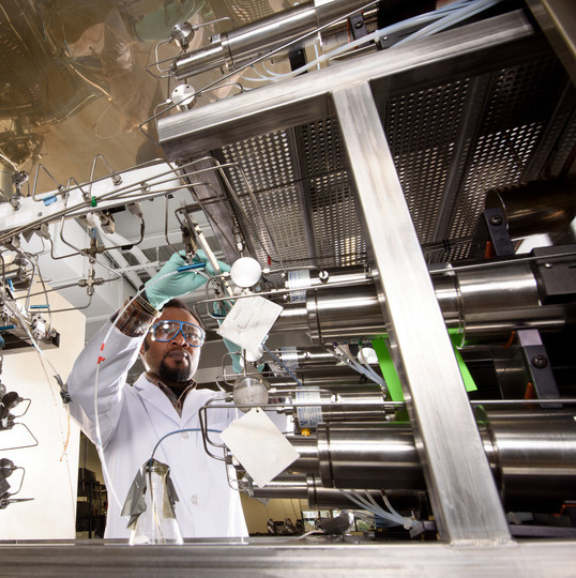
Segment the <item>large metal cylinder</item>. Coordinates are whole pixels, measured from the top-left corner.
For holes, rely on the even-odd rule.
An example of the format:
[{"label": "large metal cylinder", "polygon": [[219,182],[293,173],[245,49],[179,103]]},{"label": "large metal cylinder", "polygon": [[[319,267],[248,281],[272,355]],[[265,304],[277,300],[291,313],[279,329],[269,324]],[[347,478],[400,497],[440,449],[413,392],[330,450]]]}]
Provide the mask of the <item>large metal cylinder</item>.
[{"label": "large metal cylinder", "polygon": [[[576,500],[576,416],[573,412],[563,411],[543,412],[526,413],[492,412],[477,412],[479,430],[496,483],[504,503],[509,508],[526,508],[530,511],[557,506],[566,500]],[[289,441],[304,455],[290,467],[291,472],[319,474],[323,487],[362,489],[406,490],[417,491],[426,489],[422,470],[411,427],[408,423],[320,424],[317,430],[317,448],[313,447],[311,438],[306,438],[304,445],[301,439],[293,438]]]},{"label": "large metal cylinder", "polygon": [[522,183],[493,189],[487,192],[485,203],[486,209],[499,208],[506,216],[509,231],[512,238],[520,238],[539,233],[550,233],[562,231],[568,227],[576,215],[576,180],[572,179],[553,179]]},{"label": "large metal cylinder", "polygon": [[494,471],[501,495],[511,508],[520,508],[532,502],[555,502],[576,498],[576,417],[573,412],[530,412],[526,413],[498,412],[485,413],[478,409],[476,414],[487,455]]},{"label": "large metal cylinder", "polygon": [[[537,328],[545,331],[563,329],[567,315],[565,305],[541,305],[536,279],[529,263],[513,260],[505,264],[458,271],[448,268],[440,272],[434,272],[432,279],[441,310],[448,328],[458,330],[467,341],[476,343],[509,338],[510,332],[520,326]],[[337,340],[381,335],[386,332],[385,322],[375,287],[370,284],[307,292],[305,304],[286,305],[274,327],[274,331],[306,331],[314,343],[325,343]]]}]

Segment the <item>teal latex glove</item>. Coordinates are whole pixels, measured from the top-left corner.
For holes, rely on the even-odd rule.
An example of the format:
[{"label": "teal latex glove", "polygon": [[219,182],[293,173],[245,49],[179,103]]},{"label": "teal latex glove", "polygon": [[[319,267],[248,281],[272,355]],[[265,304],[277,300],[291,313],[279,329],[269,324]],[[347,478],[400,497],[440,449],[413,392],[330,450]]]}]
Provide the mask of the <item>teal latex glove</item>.
[{"label": "teal latex glove", "polygon": [[[203,275],[198,273],[199,270],[204,271],[211,275],[215,275],[216,273],[208,261],[204,251],[199,250],[193,259],[191,265],[187,264],[182,255],[177,253],[173,254],[156,275],[145,284],[146,288],[146,298],[149,303],[157,309],[159,309],[167,302],[171,299],[177,297],[187,294],[204,285],[208,281]],[[205,268],[184,270],[174,273],[181,268],[196,265],[200,263],[205,263]],[[230,267],[225,263],[218,261],[220,267],[222,272],[229,271]],[[169,273],[173,273],[163,279],[159,279]]]}]

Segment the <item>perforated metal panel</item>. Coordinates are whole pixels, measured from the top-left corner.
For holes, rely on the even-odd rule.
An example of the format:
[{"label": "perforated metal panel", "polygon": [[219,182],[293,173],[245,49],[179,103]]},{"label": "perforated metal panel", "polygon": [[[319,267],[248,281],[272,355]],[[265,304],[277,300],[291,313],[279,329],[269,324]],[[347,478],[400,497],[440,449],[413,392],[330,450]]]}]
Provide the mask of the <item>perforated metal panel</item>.
[{"label": "perforated metal panel", "polygon": [[[549,60],[542,60],[505,69],[494,75],[493,89],[490,94],[484,117],[464,175],[453,215],[450,238],[456,238],[472,234],[475,228],[478,217],[482,210],[485,194],[491,188],[521,181],[525,170],[553,113],[566,79],[564,72],[556,62]],[[467,248],[461,248],[452,258],[458,258],[467,256]]]},{"label": "perforated metal panel", "polygon": [[[565,73],[555,58],[547,57],[467,77],[463,76],[441,83],[393,93],[382,106],[383,123],[417,233],[430,262],[466,258],[470,242],[488,189],[548,174],[557,174],[570,158],[576,143],[576,130],[572,121],[576,99]],[[259,232],[265,250],[261,250],[260,258],[271,255],[274,261],[282,260],[287,265],[312,265],[327,268],[366,263],[366,245],[347,172],[347,163],[337,120],[325,118],[295,128],[293,132],[283,131],[263,135],[227,146],[220,152],[223,158],[242,167],[258,201],[262,217],[250,199],[246,185],[236,169],[229,171],[233,185],[241,195],[243,207]]]},{"label": "perforated metal panel", "polygon": [[387,107],[385,127],[399,177],[402,184],[417,233],[422,243],[434,242],[434,228],[458,136],[459,122],[463,114],[469,83],[467,79],[453,83],[392,98]]},{"label": "perforated metal panel", "polygon": [[300,127],[301,148],[304,156],[302,171],[307,190],[318,265],[322,267],[338,267],[359,264],[365,260],[365,242],[363,238],[354,199],[345,167],[340,132],[335,119],[326,119]]},{"label": "perforated metal panel", "polygon": [[[240,194],[242,207],[259,233],[259,257],[265,261],[269,254],[274,262],[282,261],[289,266],[315,266],[330,268],[364,263],[366,248],[342,156],[341,141],[337,125],[331,118],[299,127],[296,132],[297,145],[290,145],[288,132],[277,132],[239,142],[223,148],[220,153],[225,162],[241,166],[244,176],[237,168],[227,169],[232,185]],[[255,207],[250,197],[247,185],[251,187],[259,206]]]},{"label": "perforated metal panel", "polygon": [[[239,195],[242,208],[251,225],[248,234],[252,234],[256,241],[259,259],[264,263],[271,258],[272,262],[305,263],[309,252],[306,240],[302,202],[295,184],[293,160],[290,155],[287,133],[283,132],[277,132],[239,142],[222,149],[221,154],[224,160],[237,166],[227,170],[232,185]],[[252,190],[259,207],[254,206],[248,187]]]}]

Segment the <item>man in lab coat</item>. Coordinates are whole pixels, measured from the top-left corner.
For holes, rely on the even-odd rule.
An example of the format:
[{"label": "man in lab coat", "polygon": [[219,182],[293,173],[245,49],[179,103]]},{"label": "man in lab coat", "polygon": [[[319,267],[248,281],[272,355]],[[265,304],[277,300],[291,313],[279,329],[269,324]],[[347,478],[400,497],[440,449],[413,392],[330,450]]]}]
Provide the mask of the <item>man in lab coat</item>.
[{"label": "man in lab coat", "polygon": [[[90,341],[77,360],[67,382],[71,414],[100,451],[108,494],[108,511],[105,538],[129,538],[128,518],[121,517],[122,507],[138,470],[152,457],[168,465],[178,499],[175,505],[176,516],[183,537],[231,537],[248,535],[239,494],[229,486],[229,474],[234,481],[234,472],[228,472],[226,464],[208,456],[204,450],[198,411],[206,402],[221,395],[210,390],[197,390],[193,377],[198,365],[203,334],[195,318],[182,301],[172,298],[190,292],[204,283],[207,279],[193,271],[181,271],[186,265],[181,256],[176,253],[146,288],[145,298],[139,296],[103,326]],[[221,432],[238,416],[236,409],[208,409],[208,428]],[[126,384],[127,373],[140,354],[147,369],[133,385]],[[215,274],[208,265],[206,271]]]}]

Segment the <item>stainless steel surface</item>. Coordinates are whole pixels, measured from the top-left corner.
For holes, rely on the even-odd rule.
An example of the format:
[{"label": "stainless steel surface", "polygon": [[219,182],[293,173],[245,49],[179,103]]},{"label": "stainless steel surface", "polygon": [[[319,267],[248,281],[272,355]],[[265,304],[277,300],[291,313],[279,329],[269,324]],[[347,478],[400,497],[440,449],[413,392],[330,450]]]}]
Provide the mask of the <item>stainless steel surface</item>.
[{"label": "stainless steel surface", "polygon": [[571,412],[564,413],[560,411],[527,413],[497,412],[488,412],[487,425],[492,447],[487,451],[492,454],[496,466],[500,472],[501,479],[500,492],[510,498],[509,507],[513,509],[527,508],[530,504],[537,508],[538,502],[556,502],[556,507],[560,507],[564,496],[576,493],[576,416]]},{"label": "stainless steel surface", "polygon": [[[564,502],[576,499],[576,422],[574,412],[560,410],[535,412],[523,410],[511,411],[496,410],[487,412],[478,407],[475,413],[480,434],[488,462],[502,502],[509,511],[558,511]],[[417,452],[413,429],[409,423],[391,422],[354,423],[352,416],[347,423],[324,423],[317,426],[316,437],[290,437],[290,442],[304,456],[288,469],[293,472],[313,474],[322,482],[316,486],[327,488],[338,488],[424,491],[426,487],[421,462]],[[274,482],[276,496],[282,496],[281,485],[291,485],[289,476],[282,476],[282,484]],[[301,475],[292,480],[302,487]]]},{"label": "stainless steel surface", "polygon": [[202,151],[216,149],[231,143],[291,126],[312,122],[329,117],[331,92],[358,82],[367,82],[375,79],[388,77],[401,72],[415,71],[427,64],[448,61],[468,55],[474,58],[481,57],[482,51],[532,36],[532,27],[520,12],[514,12],[499,18],[497,23],[489,20],[472,25],[463,30],[457,30],[426,39],[414,45],[395,48],[382,54],[367,55],[359,61],[343,63],[337,67],[319,71],[312,75],[304,75],[290,81],[290,91],[281,82],[256,91],[235,96],[233,108],[228,101],[216,102],[208,108],[193,109],[158,121],[159,142],[170,159],[197,154]]},{"label": "stainless steel surface", "polygon": [[[474,325],[477,324],[482,330],[487,326],[492,328],[492,339],[497,331],[498,325],[504,315],[511,319],[514,325],[520,318],[526,320],[526,310],[539,308],[540,304],[536,280],[528,263],[520,263],[511,263],[509,267],[498,267],[458,272],[456,276],[461,304],[462,316],[461,320],[463,333],[467,336],[474,336]],[[522,317],[514,315],[515,310],[520,310]],[[504,326],[504,336],[507,330]]]},{"label": "stainless steel surface", "polygon": [[[310,509],[356,509],[357,505],[347,497],[346,492],[336,488],[323,487],[314,474],[293,474],[279,476],[262,488],[251,486],[248,493],[252,497],[262,499],[285,498],[307,500]],[[420,510],[424,494],[420,492],[396,491],[386,491],[386,495],[397,510]],[[366,490],[373,500],[384,507],[381,490]]]},{"label": "stainless steel surface", "polygon": [[[374,249],[376,266],[379,272],[379,287],[386,300],[382,306],[395,350],[394,355],[415,429],[418,450],[422,459],[432,506],[441,538],[456,544],[482,542],[489,544],[506,543],[511,538],[469,405],[462,380],[414,228],[402,189],[369,85],[365,83],[333,92],[334,104],[344,138],[353,180],[362,208],[365,223]],[[468,505],[464,511],[454,504],[464,504]],[[471,494],[482,499],[470,499]],[[460,464],[457,469],[449,464]],[[460,444],[452,443],[457,438]]]},{"label": "stainless steel surface", "polygon": [[307,292],[306,305],[309,335],[313,343],[330,343],[345,335],[351,337],[362,337],[368,335],[377,335],[385,332],[385,326],[382,320],[379,304],[375,297],[374,288],[369,286],[359,286],[354,287],[315,292],[311,291]]},{"label": "stainless steel surface", "polygon": [[570,180],[557,180],[545,180],[494,189],[487,192],[485,204],[486,208],[500,208],[506,217],[509,231],[512,239],[525,237],[532,234],[561,232],[568,228],[576,215],[575,187],[576,183]]},{"label": "stainless steel surface", "polygon": [[289,9],[215,37],[211,44],[196,51],[178,58],[170,67],[171,73],[180,80],[224,65],[232,69],[240,67],[244,63],[274,51],[275,55],[285,55],[290,49],[303,47],[315,43],[317,39],[316,30],[368,4],[366,0],[345,1],[333,0],[328,3],[317,7],[313,1],[303,3]]},{"label": "stainless steel surface", "polygon": [[576,17],[573,4],[570,0],[527,0],[527,4],[540,25],[557,52],[564,65],[569,72],[574,82],[576,82]]},{"label": "stainless steel surface", "polygon": [[215,36],[211,44],[177,59],[170,67],[170,72],[180,80],[223,66],[233,69],[269,53],[279,56],[284,56],[292,49],[302,48],[318,41],[316,32],[319,27],[325,27],[331,23],[368,4],[365,0],[352,2],[339,0],[333,0],[326,5],[316,6],[314,2],[306,2],[249,24]]},{"label": "stainless steel surface", "polygon": [[[569,312],[564,305],[541,305],[536,278],[528,261],[510,262],[494,267],[488,264],[469,270],[459,270],[448,268],[443,271],[431,268],[435,273],[432,277],[434,289],[446,326],[459,332],[467,343],[483,343],[507,341],[515,327],[531,327],[546,331],[558,331],[565,327]],[[322,288],[318,291],[307,290],[306,305],[286,304],[275,326],[276,331],[307,331],[313,343],[326,343],[355,336],[361,337],[382,335],[387,332],[374,285],[359,285],[349,288]]]},{"label": "stainless steel surface", "polygon": [[96,540],[92,543],[70,542],[50,544],[5,543],[0,545],[1,571],[5,576],[75,577],[80,574],[88,576],[161,577],[189,577],[191,572],[196,576],[210,578],[232,574],[241,578],[310,576],[347,578],[351,575],[367,578],[376,576],[423,575],[432,578],[458,575],[473,578],[498,577],[571,577],[576,559],[576,552],[571,541],[553,540],[522,540],[513,548],[496,548],[489,551],[482,547],[454,548],[440,543],[384,544],[367,543],[359,538],[336,538],[311,536],[304,541],[293,538],[271,537],[245,539],[195,540],[181,546],[131,547],[125,544]]},{"label": "stainless steel surface", "polygon": [[[317,428],[319,471],[323,487],[397,490],[420,490],[425,487],[424,478],[414,439],[412,427],[408,423],[374,424],[349,424],[340,426],[336,424],[328,425],[322,424]],[[381,439],[386,439],[386,443],[381,443]]]}]

